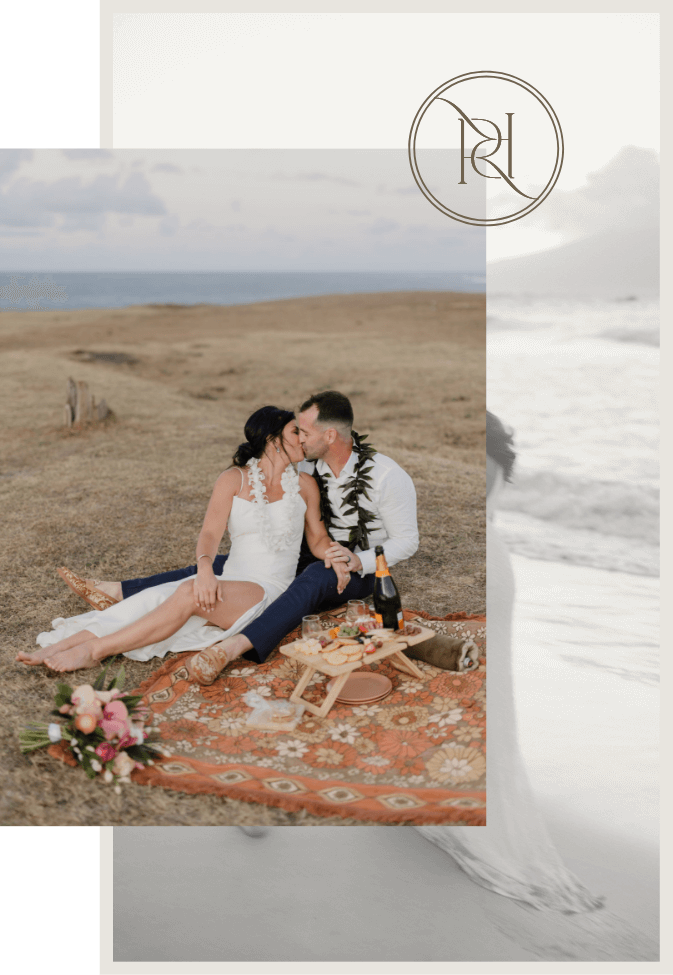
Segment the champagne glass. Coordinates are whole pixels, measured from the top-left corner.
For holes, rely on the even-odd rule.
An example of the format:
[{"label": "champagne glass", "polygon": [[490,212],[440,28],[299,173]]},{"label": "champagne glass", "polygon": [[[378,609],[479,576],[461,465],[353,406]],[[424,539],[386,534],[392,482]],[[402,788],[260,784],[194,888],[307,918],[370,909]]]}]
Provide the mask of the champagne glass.
[{"label": "champagne glass", "polygon": [[368,607],[364,600],[353,599],[348,601],[346,616],[347,621],[351,622],[355,622],[369,616]]},{"label": "champagne glass", "polygon": [[320,617],[319,615],[307,615],[302,618],[302,639],[306,640],[311,639],[318,639],[322,632],[322,627]]}]

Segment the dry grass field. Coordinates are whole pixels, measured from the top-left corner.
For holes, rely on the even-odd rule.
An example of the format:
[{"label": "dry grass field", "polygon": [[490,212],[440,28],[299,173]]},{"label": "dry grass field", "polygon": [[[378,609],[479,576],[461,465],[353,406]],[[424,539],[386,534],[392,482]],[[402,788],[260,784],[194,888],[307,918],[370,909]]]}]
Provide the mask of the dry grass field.
[{"label": "dry grass field", "polygon": [[[452,293],[400,293],[309,298],[230,307],[149,305],[109,310],[0,312],[1,440],[3,639],[0,661],[0,823],[7,825],[216,825],[240,823],[279,825],[361,825],[352,820],[320,818],[206,795],[187,795],[131,785],[121,795],[40,753],[22,756],[16,738],[23,723],[48,718],[56,677],[45,668],[29,668],[13,660],[17,651],[35,646],[35,636],[56,617],[74,615],[88,608],[63,585],[54,569],[64,564],[83,574],[112,579],[136,577],[193,563],[195,542],[215,478],[228,465],[248,414],[267,403],[295,409],[308,393],[336,387],[353,399],[357,429],[412,474],[418,493],[421,546],[415,557],[393,570],[406,605],[436,613],[485,611],[485,296]],[[86,380],[97,399],[105,398],[115,415],[103,424],[77,432],[62,426],[67,379]],[[128,688],[147,678],[156,664],[127,661]],[[92,679],[90,671],[70,675],[74,682]]]}]

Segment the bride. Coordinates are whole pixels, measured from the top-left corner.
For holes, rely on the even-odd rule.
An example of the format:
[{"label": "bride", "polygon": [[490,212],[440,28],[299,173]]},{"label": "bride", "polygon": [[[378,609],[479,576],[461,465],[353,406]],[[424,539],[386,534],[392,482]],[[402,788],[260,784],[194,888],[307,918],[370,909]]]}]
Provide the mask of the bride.
[{"label": "bride", "polygon": [[[256,411],[245,424],[246,441],[236,450],[231,467],[218,476],[196,546],[197,578],[167,583],[138,593],[104,610],[52,621],[52,630],[38,634],[39,652],[20,652],[16,659],[28,665],[41,664],[60,672],[92,667],[108,656],[120,653],[139,661],[173,652],[205,649],[189,662],[194,679],[209,684],[213,667],[213,645],[241,630],[285,590],[295,577],[303,532],[312,553],[333,567],[338,577],[338,592],[342,592],[351,578],[340,562],[330,563],[328,550],[333,544],[321,519],[319,490],[312,476],[297,472],[293,465],[304,459],[294,413],[268,405]],[[231,549],[221,575],[215,576],[212,565],[226,527],[230,533]]]},{"label": "bride", "polygon": [[548,833],[536,803],[518,744],[512,669],[512,622],[515,594],[514,575],[508,551],[492,523],[499,493],[510,478],[515,459],[512,437],[498,418],[487,412],[487,607],[488,629],[488,744],[487,755],[488,809],[486,826],[457,829],[432,825],[415,827],[421,834],[447,852],[473,880],[485,888],[512,899],[509,907],[491,902],[490,913],[539,953],[536,957],[548,959],[614,960],[657,960],[657,947],[641,932],[603,906],[603,898],[595,896],[567,869]]}]

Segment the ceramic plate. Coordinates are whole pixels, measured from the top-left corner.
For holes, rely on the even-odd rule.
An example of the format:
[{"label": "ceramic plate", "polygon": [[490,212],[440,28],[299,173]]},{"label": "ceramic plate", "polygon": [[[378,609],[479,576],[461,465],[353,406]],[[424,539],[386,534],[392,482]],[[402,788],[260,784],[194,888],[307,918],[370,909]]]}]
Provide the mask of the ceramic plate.
[{"label": "ceramic plate", "polygon": [[[393,685],[389,677],[366,670],[362,671],[353,671],[349,677],[336,700],[339,703],[358,705],[372,703],[385,697],[392,691]],[[329,690],[333,682],[329,681],[326,688]]]}]

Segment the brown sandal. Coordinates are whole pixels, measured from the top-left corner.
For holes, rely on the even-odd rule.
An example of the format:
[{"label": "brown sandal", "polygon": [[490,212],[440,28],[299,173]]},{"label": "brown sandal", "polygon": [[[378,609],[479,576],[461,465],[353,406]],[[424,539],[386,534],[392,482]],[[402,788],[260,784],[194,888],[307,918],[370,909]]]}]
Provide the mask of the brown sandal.
[{"label": "brown sandal", "polygon": [[188,668],[193,679],[202,686],[212,684],[217,677],[226,666],[229,661],[226,649],[222,646],[222,642],[218,642],[197,653],[188,663]]},{"label": "brown sandal", "polygon": [[88,603],[95,610],[102,611],[119,602],[120,601],[96,588],[90,586],[83,580],[66,567],[61,567],[57,569],[58,573],[69,588]]}]

